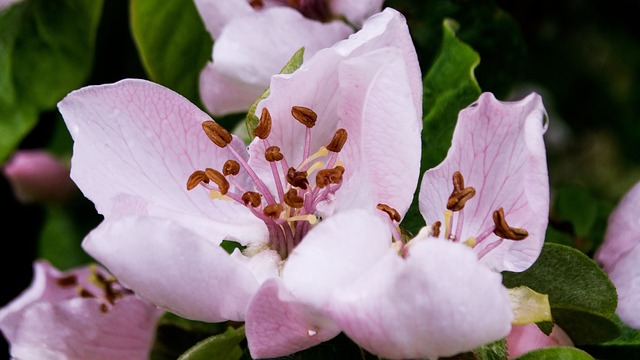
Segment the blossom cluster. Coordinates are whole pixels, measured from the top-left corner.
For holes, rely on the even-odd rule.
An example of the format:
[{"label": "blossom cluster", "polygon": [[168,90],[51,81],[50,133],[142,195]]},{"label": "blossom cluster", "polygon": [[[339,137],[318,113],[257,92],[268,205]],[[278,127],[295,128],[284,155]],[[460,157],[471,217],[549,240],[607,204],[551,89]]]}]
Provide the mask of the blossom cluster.
[{"label": "blossom cluster", "polygon": [[[536,93],[503,102],[487,91],[459,112],[449,151],[438,166],[422,171],[423,139],[423,73],[405,17],[380,1],[243,1],[195,0],[195,5],[213,41],[212,58],[199,75],[203,110],[172,89],[144,79],[126,79],[110,84],[88,86],[72,91],[57,106],[73,139],[70,178],[91,203],[104,220],[85,237],[81,247],[99,264],[61,272],[44,261],[35,262],[33,283],[20,297],[0,310],[0,328],[10,343],[13,358],[148,358],[158,321],[164,312],[200,322],[242,324],[251,358],[283,357],[319,345],[343,333],[365,351],[386,359],[447,358],[505,339],[510,359],[545,346],[574,346],[572,339],[557,325],[546,335],[535,324],[549,320],[549,305],[541,300],[523,312],[516,310],[532,305],[503,283],[502,272],[524,272],[534,266],[543,249],[549,218],[550,194],[544,136],[549,124],[542,98]],[[638,270],[634,263],[640,255],[639,224],[637,220],[640,186],[634,187],[611,216],[605,241],[596,257],[618,289],[620,318],[631,327],[640,327]],[[68,172],[50,159],[39,158],[33,175],[16,161],[4,171],[25,199],[49,200],[72,191],[69,183],[38,182],[51,164],[51,178],[68,179]],[[248,112],[259,121],[248,125],[250,141],[215,120],[220,116]],[[402,225],[415,200],[425,225],[415,234],[408,233]],[[293,72],[280,72],[298,49],[305,49],[302,61]]]}]

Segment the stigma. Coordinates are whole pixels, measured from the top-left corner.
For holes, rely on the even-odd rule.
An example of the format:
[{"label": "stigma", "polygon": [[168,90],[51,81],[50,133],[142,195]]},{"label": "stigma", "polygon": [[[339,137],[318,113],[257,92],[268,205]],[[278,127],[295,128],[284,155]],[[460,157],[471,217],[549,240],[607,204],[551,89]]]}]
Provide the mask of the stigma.
[{"label": "stigma", "polygon": [[[265,223],[269,232],[269,248],[276,251],[284,261],[294,248],[301,242],[308,231],[321,220],[317,210],[319,205],[331,200],[342,184],[346,165],[339,159],[339,155],[348,138],[347,130],[338,128],[332,137],[325,140],[325,146],[321,146],[317,149],[311,149],[312,130],[319,119],[317,114],[310,108],[301,106],[292,106],[291,111],[291,118],[284,121],[291,121],[304,127],[305,133],[304,145],[302,149],[302,160],[296,164],[291,164],[279,146],[270,142],[270,137],[273,120],[269,111],[266,107],[262,109],[259,123],[253,131],[256,141],[263,143],[265,151],[263,155],[270,169],[269,179],[263,178],[252,167],[230,144],[234,138],[224,127],[213,121],[206,121],[202,123],[203,130],[209,139],[218,147],[228,149],[230,157],[220,169],[208,168],[195,170],[187,180],[187,191],[202,187],[208,190],[210,198],[217,201],[233,201],[245,207],[256,217]],[[251,188],[244,188],[236,176],[248,177],[251,181]],[[267,184],[276,184],[271,190]]]}]

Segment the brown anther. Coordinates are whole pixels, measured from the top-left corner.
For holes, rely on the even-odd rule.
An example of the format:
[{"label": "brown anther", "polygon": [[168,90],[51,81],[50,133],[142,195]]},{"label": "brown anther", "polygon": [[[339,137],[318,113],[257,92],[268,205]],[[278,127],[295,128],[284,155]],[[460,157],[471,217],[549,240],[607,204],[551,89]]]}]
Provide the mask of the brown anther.
[{"label": "brown anther", "polygon": [[238,174],[240,169],[240,166],[238,162],[234,160],[227,160],[223,166],[222,172],[224,176],[232,175],[234,176]]},{"label": "brown anther", "polygon": [[435,221],[431,226],[430,232],[431,230],[431,236],[436,237],[438,237],[440,234],[440,230],[442,223],[439,221]]},{"label": "brown anther", "polygon": [[259,9],[265,6],[262,0],[250,0],[249,3],[250,6],[255,9]]},{"label": "brown anther", "polygon": [[62,287],[67,287],[74,286],[78,284],[77,277],[74,275],[71,275],[56,279],[57,286],[58,285]]},{"label": "brown anther", "polygon": [[401,217],[397,210],[396,210],[388,205],[381,203],[377,205],[377,209],[382,211],[386,213],[391,219],[397,222],[400,222],[401,218]]},{"label": "brown anther", "polygon": [[283,159],[284,157],[280,152],[280,148],[277,146],[271,146],[265,150],[265,159],[270,162],[279,161]]},{"label": "brown anther", "polygon": [[315,124],[317,118],[317,114],[309,108],[301,106],[293,106],[291,110],[292,116],[297,120],[308,128],[312,128]]},{"label": "brown anther", "polygon": [[100,303],[100,310],[102,313],[106,313],[108,312],[108,308],[106,304],[102,303],[101,305]]},{"label": "brown anther", "polygon": [[511,240],[522,240],[528,237],[528,233],[525,229],[510,227],[506,221],[503,208],[499,208],[498,210],[494,211],[493,216],[494,223],[495,225],[494,234],[501,238]]},{"label": "brown anther", "polygon": [[198,170],[189,176],[189,177],[187,181],[187,190],[192,190],[202,182],[207,183],[210,181],[204,171]]},{"label": "brown anther", "polygon": [[83,298],[95,298],[96,296],[87,290],[83,287],[82,286],[78,286],[76,289],[78,295]]},{"label": "brown anther", "polygon": [[343,166],[337,166],[332,169],[325,169],[317,171],[316,180],[316,184],[319,188],[323,188],[330,184],[339,184],[342,180],[342,176],[345,170]]},{"label": "brown anther", "polygon": [[231,142],[233,138],[229,131],[214,121],[209,120],[202,123],[202,127],[204,131],[211,141],[215,143],[218,146],[222,148],[226,147]]},{"label": "brown anther", "polygon": [[272,120],[271,115],[266,107],[262,109],[261,115],[258,126],[253,130],[253,135],[263,140],[269,136],[271,130]]},{"label": "brown anther", "polygon": [[261,196],[260,194],[256,192],[248,191],[249,192],[245,192],[242,196],[242,199],[245,205],[250,205],[255,208],[261,205]]},{"label": "brown anther", "polygon": [[284,201],[289,207],[298,209],[302,207],[304,205],[304,201],[303,197],[299,196],[296,189],[291,189],[285,194],[284,199]]},{"label": "brown anther", "polygon": [[327,150],[334,152],[340,152],[347,140],[347,131],[342,128],[337,130],[332,139],[330,143],[326,146]]},{"label": "brown anther", "polygon": [[214,169],[208,168],[205,171],[206,176],[217,185],[218,185],[219,190],[222,195],[226,195],[228,191],[230,186],[229,183],[222,173],[221,173]]},{"label": "brown anther", "polygon": [[268,217],[272,219],[277,219],[279,218],[281,213],[285,210],[284,206],[281,204],[273,204],[266,206],[263,211],[263,214]]},{"label": "brown anther", "polygon": [[297,171],[295,168],[291,167],[288,170],[286,177],[288,183],[293,186],[301,189],[306,190],[308,187],[309,182],[307,177],[308,175],[306,171]]},{"label": "brown anther", "polygon": [[447,202],[447,209],[453,211],[459,211],[463,209],[467,201],[473,197],[477,193],[473,187],[464,187],[464,179],[462,175],[458,170],[453,175],[452,179],[454,188]]}]

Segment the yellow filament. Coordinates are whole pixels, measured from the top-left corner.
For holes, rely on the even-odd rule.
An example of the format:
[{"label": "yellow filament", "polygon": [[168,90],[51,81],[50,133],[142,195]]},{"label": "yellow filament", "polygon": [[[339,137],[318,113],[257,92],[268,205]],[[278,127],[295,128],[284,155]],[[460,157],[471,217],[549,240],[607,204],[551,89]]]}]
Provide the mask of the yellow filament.
[{"label": "yellow filament", "polygon": [[230,200],[234,200],[229,197],[230,196],[223,195],[217,190],[210,190],[210,194],[209,194],[211,199]]},{"label": "yellow filament", "polygon": [[301,221],[308,221],[311,225],[315,225],[318,221],[318,219],[316,216],[312,215],[308,214],[310,215],[293,216],[286,219],[288,222]]},{"label": "yellow filament", "polygon": [[463,243],[471,248],[473,248],[477,243],[477,241],[475,237],[470,237]]},{"label": "yellow filament", "polygon": [[308,175],[309,174],[310,174],[314,171],[320,169],[324,166],[324,163],[320,161],[319,161],[315,163],[307,170]]},{"label": "yellow filament", "polygon": [[452,226],[451,221],[453,213],[451,210],[445,210],[444,213],[445,229],[445,233],[444,238],[448,240],[451,234],[451,228]]},{"label": "yellow filament", "polygon": [[[321,146],[317,152],[311,155],[300,164],[299,168],[303,168],[312,161],[313,161],[318,158],[327,156],[329,153],[325,146]],[[308,173],[311,173],[311,170],[307,170]]]}]

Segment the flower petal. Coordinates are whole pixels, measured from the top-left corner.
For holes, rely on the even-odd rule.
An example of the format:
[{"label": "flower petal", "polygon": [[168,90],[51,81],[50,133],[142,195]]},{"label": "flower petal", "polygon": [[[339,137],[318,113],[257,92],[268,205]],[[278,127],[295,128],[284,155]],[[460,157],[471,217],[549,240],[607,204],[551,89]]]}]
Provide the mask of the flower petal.
[{"label": "flower petal", "polygon": [[[494,270],[522,271],[528,268],[537,258],[541,250],[548,221],[549,203],[549,185],[545,149],[543,141],[545,110],[539,95],[533,94],[517,102],[499,102],[491,93],[483,93],[475,103],[460,112],[450,149],[445,160],[441,164],[425,173],[420,190],[420,211],[428,224],[443,220],[443,213],[448,199],[453,190],[452,175],[459,170],[464,178],[465,186],[475,188],[477,194],[467,202],[464,208],[464,224],[459,241],[464,241],[470,237],[475,237],[494,226],[492,213],[502,207],[510,226],[525,229],[529,234],[525,240],[515,241],[505,240],[500,244],[496,235],[492,234],[474,248],[479,253],[492,246],[499,245],[484,256],[481,261]],[[454,227],[457,220],[453,219]]]},{"label": "flower petal", "polygon": [[254,13],[254,11],[247,0],[226,0],[222,1],[218,0],[194,0],[195,4],[207,30],[211,35],[214,40],[217,40],[222,30],[226,24],[235,18]]},{"label": "flower petal", "polygon": [[528,324],[524,325],[514,325],[506,339],[509,357],[509,359],[514,359],[530,351],[547,347],[568,346],[574,346],[573,342],[565,332],[558,325],[554,324],[552,331],[549,335],[544,334],[536,324]]},{"label": "flower petal", "polygon": [[344,0],[334,0],[330,1],[330,5],[332,13],[341,15],[357,26],[362,26],[365,20],[376,13],[380,12],[382,7],[383,1],[381,0],[366,0],[362,1]]},{"label": "flower petal", "polygon": [[111,271],[124,286],[130,288],[140,296],[159,306],[186,318],[204,321],[215,322],[226,320],[243,321],[246,306],[259,284],[249,270],[234,260],[220,247],[186,228],[179,226],[170,220],[148,217],[127,217],[114,221],[106,220],[86,237],[82,247]]},{"label": "flower petal", "polygon": [[[157,84],[138,79],[127,79],[114,84],[88,87],[70,93],[58,105],[74,140],[71,176],[82,191],[96,206],[98,212],[108,217],[117,215],[114,210],[122,210],[123,206],[115,206],[124,197],[135,198],[141,214],[170,218],[218,241],[224,238],[246,241],[262,241],[267,235],[267,229],[245,207],[230,201],[212,201],[203,189],[186,190],[187,178],[195,171],[208,167],[220,169],[226,160],[232,158],[228,148],[222,149],[211,142],[203,131],[200,124],[211,118],[178,94]],[[234,138],[231,145],[241,154],[246,154],[245,146],[239,138]],[[193,222],[197,217],[207,221]]]},{"label": "flower petal", "polygon": [[628,252],[633,250],[640,242],[640,219],[637,215],[640,210],[640,182],[625,194],[609,217],[607,228],[603,243],[598,250],[594,257],[604,268],[607,271],[611,270],[621,258]]},{"label": "flower petal", "polygon": [[[235,111],[246,110],[257,98],[268,85],[271,76],[280,72],[290,59],[293,54],[301,48],[305,47],[305,58],[309,58],[319,50],[330,46],[352,33],[351,28],[339,21],[323,23],[305,18],[297,11],[288,7],[272,7],[262,11],[254,12],[247,16],[238,17],[229,22],[217,38],[213,47],[213,71],[207,72],[217,74],[217,78],[208,79],[205,72],[201,78],[201,88],[205,90],[202,96],[202,100],[212,114],[220,115]],[[243,90],[250,89],[249,93],[256,95],[241,108],[226,103],[230,97],[212,98],[203,96],[209,94],[221,94],[228,84],[238,82]],[[216,83],[223,75],[237,80]],[[232,88],[231,93],[239,92]]]},{"label": "flower petal", "polygon": [[640,268],[638,264],[640,260],[640,243],[617,259],[616,263],[607,268],[608,275],[616,287],[618,295],[618,304],[616,312],[624,323],[636,329],[640,329]]},{"label": "flower petal", "polygon": [[291,296],[277,279],[270,279],[265,282],[255,295],[248,307],[246,319],[246,334],[252,358],[270,358],[288,355],[311,347],[328,340],[339,334],[340,330],[335,324],[308,305],[301,303]]},{"label": "flower petal", "polygon": [[435,358],[454,355],[502,338],[509,333],[512,316],[507,291],[501,284],[501,276],[480,265],[472,251],[463,245],[432,238],[412,245],[408,257],[404,260],[391,251],[375,266],[355,283],[335,291],[330,303],[330,311],[334,319],[347,335],[368,351],[386,358]]}]

